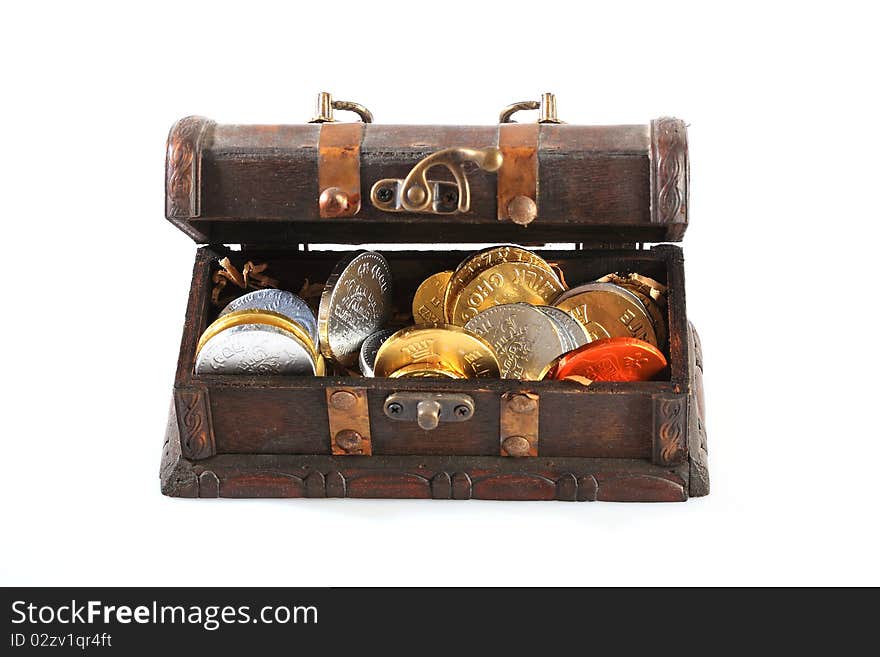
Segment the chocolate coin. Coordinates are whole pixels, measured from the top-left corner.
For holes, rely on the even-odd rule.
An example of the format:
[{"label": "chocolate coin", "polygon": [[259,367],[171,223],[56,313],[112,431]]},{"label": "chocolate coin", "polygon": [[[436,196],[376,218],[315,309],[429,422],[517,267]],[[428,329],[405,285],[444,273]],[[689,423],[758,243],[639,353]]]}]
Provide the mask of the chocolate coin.
[{"label": "chocolate coin", "polygon": [[392,335],[397,332],[397,329],[383,329],[372,334],[365,339],[361,346],[359,354],[359,367],[362,374],[369,377],[374,376],[374,366],[377,353],[381,345]]},{"label": "chocolate coin", "polygon": [[534,306],[523,303],[515,303],[496,306],[483,310],[465,324],[465,328],[485,338],[494,349],[500,365],[502,378],[526,380],[537,380],[548,364],[561,354],[568,350],[554,321],[546,314]]},{"label": "chocolate coin", "polygon": [[418,288],[415,293],[412,304],[413,320],[415,324],[444,323],[443,302],[447,285],[453,272],[449,271],[443,271],[428,277]]},{"label": "chocolate coin", "polygon": [[360,347],[364,339],[382,327],[387,321],[391,312],[391,273],[387,262],[381,253],[362,251],[340,261],[325,285],[321,298],[318,316],[318,329],[321,353],[328,359],[344,366],[351,366],[356,363]]},{"label": "chocolate coin", "polygon": [[565,344],[565,351],[570,351],[577,348],[590,341],[589,337],[581,324],[566,312],[553,306],[536,306],[540,311],[544,313],[553,320]]},{"label": "chocolate coin", "polygon": [[266,310],[282,314],[297,322],[306,329],[314,345],[318,345],[318,338],[317,321],[314,314],[304,300],[292,292],[276,289],[261,289],[243,295],[233,300],[220,312],[220,317],[239,310]]},{"label": "chocolate coin", "polygon": [[497,357],[490,344],[483,338],[461,327],[449,325],[440,324],[432,326],[410,327],[400,330],[386,340],[379,349],[375,361],[374,376],[387,376],[407,366],[417,363],[429,364],[434,369],[459,371],[468,378],[487,377],[499,377],[500,369]]},{"label": "chocolate coin", "polygon": [[607,282],[615,284],[628,290],[640,299],[645,307],[652,322],[657,338],[657,345],[662,347],[667,344],[668,335],[666,310],[667,306],[666,295],[666,286],[653,279],[637,274],[632,273],[624,274],[613,273],[600,278],[595,282]]},{"label": "chocolate coin", "polygon": [[399,369],[389,374],[389,378],[441,378],[462,379],[466,378],[463,374],[457,371],[444,367],[439,363],[413,363]]},{"label": "chocolate coin", "polygon": [[652,322],[643,304],[632,292],[611,283],[589,283],[568,290],[559,295],[552,305],[569,313],[583,326],[592,341],[609,337],[633,337],[650,343],[657,346],[657,339]]},{"label": "chocolate coin", "polygon": [[595,341],[561,357],[556,366],[549,374],[548,378],[563,379],[574,376],[581,377],[595,381],[615,381],[626,382],[651,380],[658,376],[667,366],[667,362],[663,354],[654,346],[646,342],[632,338],[617,337]]},{"label": "chocolate coin", "polygon": [[459,297],[467,286],[476,278],[479,273],[489,268],[502,263],[514,263],[519,262],[534,265],[558,280],[555,272],[551,265],[538,255],[524,248],[510,244],[492,247],[482,250],[468,257],[458,266],[449,279],[444,297],[444,316],[447,322],[455,323],[454,307]]},{"label": "chocolate coin", "polygon": [[264,324],[243,324],[225,329],[212,337],[203,345],[196,359],[195,374],[276,375],[314,375],[316,371],[316,362],[313,350],[298,336],[281,328]]},{"label": "chocolate coin", "polygon": [[196,349],[197,355],[207,342],[220,333],[237,326],[251,324],[273,326],[293,334],[306,345],[310,352],[316,357],[317,352],[306,329],[297,322],[284,315],[272,311],[243,309],[230,312],[219,317],[207,327],[200,337]]},{"label": "chocolate coin", "polygon": [[524,262],[504,262],[479,271],[476,275],[461,291],[452,304],[452,316],[454,324],[463,326],[480,312],[493,306],[523,302],[535,305],[547,305],[563,291],[563,287],[554,274],[539,266]]}]

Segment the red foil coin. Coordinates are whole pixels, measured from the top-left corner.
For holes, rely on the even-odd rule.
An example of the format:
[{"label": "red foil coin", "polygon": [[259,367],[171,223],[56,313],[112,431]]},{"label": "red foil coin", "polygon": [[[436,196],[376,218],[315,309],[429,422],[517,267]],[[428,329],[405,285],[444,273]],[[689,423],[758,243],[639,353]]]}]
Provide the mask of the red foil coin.
[{"label": "red foil coin", "polygon": [[634,338],[622,337],[614,337],[594,341],[561,356],[556,366],[549,374],[548,378],[561,379],[571,376],[585,377],[593,381],[612,381],[619,382],[646,381],[656,378],[667,366],[667,361],[662,352],[649,343]]}]

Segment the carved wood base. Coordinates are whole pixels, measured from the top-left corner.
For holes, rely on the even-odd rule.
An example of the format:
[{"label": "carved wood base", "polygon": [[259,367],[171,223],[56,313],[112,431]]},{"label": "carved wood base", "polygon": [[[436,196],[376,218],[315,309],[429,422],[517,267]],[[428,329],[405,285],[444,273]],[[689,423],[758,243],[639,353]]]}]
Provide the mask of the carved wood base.
[{"label": "carved wood base", "polygon": [[598,501],[685,501],[689,495],[689,469],[687,464],[672,469],[654,465],[647,460],[628,459],[464,457],[426,456],[348,456],[226,454],[192,462],[182,456],[175,411],[172,406],[164,449],[160,476],[163,494],[177,497],[249,497],[320,498],[325,497]]}]

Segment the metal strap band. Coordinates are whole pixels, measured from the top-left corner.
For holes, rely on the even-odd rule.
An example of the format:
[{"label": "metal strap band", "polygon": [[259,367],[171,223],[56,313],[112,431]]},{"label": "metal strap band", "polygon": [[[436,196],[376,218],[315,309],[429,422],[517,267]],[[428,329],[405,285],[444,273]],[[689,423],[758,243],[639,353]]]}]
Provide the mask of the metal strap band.
[{"label": "metal strap band", "polygon": [[369,413],[366,388],[347,387],[343,388],[329,387],[326,390],[331,453],[335,455],[372,455]]},{"label": "metal strap band", "polygon": [[539,396],[532,393],[506,393],[501,396],[500,419],[500,456],[525,457],[538,457],[539,417]]},{"label": "metal strap band", "polygon": [[353,123],[329,123],[321,123],[318,148],[318,167],[319,213],[322,218],[347,217],[356,215],[361,206],[360,152],[364,131],[364,124],[359,122]]},{"label": "metal strap band", "polygon": [[526,224],[533,220],[537,213],[538,177],[538,140],[541,126],[537,124],[523,124],[508,123],[499,125],[498,138],[498,147],[503,157],[503,162],[497,176],[497,220],[512,220],[518,223]]}]

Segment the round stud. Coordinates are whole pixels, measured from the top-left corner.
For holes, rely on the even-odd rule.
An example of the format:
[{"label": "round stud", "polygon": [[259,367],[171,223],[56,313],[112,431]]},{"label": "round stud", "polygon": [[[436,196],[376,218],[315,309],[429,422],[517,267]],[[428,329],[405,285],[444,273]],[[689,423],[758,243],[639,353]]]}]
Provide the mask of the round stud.
[{"label": "round stud", "polygon": [[522,195],[514,197],[508,204],[508,214],[511,220],[516,224],[525,226],[531,223],[537,216],[537,206],[534,200]]},{"label": "round stud", "polygon": [[530,448],[529,440],[522,436],[509,436],[503,441],[502,446],[505,452],[511,456],[518,457],[528,456]]},{"label": "round stud", "polygon": [[349,391],[341,390],[333,393],[330,398],[330,402],[333,408],[340,410],[350,410],[354,408],[357,402],[356,395]]},{"label": "round stud", "polygon": [[336,187],[330,187],[323,190],[319,198],[319,206],[322,214],[328,216],[340,216],[348,210],[350,202],[348,195],[340,189]]},{"label": "round stud", "polygon": [[517,394],[510,399],[508,403],[512,411],[522,414],[525,414],[534,412],[537,406],[537,401],[524,394]]},{"label": "round stud", "polygon": [[363,439],[361,435],[357,432],[352,430],[342,430],[336,434],[335,439],[336,445],[346,453],[360,453],[360,446]]}]

